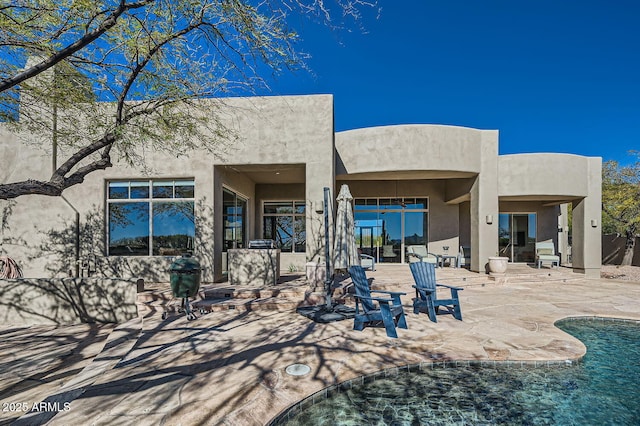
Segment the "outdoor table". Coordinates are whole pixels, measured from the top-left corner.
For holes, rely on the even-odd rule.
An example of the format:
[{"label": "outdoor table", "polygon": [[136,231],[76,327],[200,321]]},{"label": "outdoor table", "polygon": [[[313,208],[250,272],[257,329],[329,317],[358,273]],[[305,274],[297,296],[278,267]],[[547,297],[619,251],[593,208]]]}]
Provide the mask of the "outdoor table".
[{"label": "outdoor table", "polygon": [[439,258],[438,261],[440,267],[444,267],[444,261],[448,259],[452,260],[452,262],[455,268],[458,268],[458,256],[456,255],[438,255]]}]

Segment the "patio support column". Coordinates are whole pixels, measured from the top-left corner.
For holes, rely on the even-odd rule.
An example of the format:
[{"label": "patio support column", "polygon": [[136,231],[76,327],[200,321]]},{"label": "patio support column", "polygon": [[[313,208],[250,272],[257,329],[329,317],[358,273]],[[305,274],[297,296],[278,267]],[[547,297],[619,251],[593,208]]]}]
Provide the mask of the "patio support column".
[{"label": "patio support column", "polygon": [[211,184],[212,190],[211,192],[213,209],[219,213],[214,215],[211,219],[213,226],[209,231],[211,240],[206,242],[208,247],[211,247],[212,255],[212,271],[208,272],[212,277],[213,281],[220,281],[223,277],[222,273],[223,267],[223,250],[222,252],[224,230],[223,215],[221,214],[222,210],[223,202],[223,179],[221,175],[221,171],[219,167],[213,165],[213,180]]},{"label": "patio support column", "polygon": [[307,262],[314,262],[318,264],[325,264],[324,240],[325,242],[323,201],[324,193],[324,187],[330,188],[329,205],[329,230],[333,229],[333,218],[336,196],[334,184],[335,180],[335,174],[332,160],[324,159],[324,162],[310,162],[306,164],[306,183],[305,187],[307,204],[306,227]]},{"label": "patio support column", "polygon": [[601,179],[602,159],[598,158],[589,158],[588,189],[588,196],[573,203],[572,234],[572,263],[574,272],[584,273],[588,278],[599,278],[602,260],[601,211]]},{"label": "patio support column", "polygon": [[498,190],[498,131],[483,131],[481,139],[481,171],[471,188],[470,195],[471,236],[471,271],[484,272],[489,256],[495,256],[498,249],[498,225],[499,213]]},{"label": "patio support column", "polygon": [[558,217],[558,252],[560,256],[560,264],[563,265],[569,263],[568,248],[569,248],[568,237],[569,233],[568,212],[568,204],[560,204],[560,214]]}]

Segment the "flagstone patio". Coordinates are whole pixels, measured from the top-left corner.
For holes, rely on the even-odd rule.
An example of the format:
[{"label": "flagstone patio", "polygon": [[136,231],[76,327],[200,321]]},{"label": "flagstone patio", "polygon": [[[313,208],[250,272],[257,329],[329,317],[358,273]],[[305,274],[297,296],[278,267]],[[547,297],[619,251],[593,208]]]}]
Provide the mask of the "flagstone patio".
[{"label": "flagstone patio", "polygon": [[[388,368],[449,360],[524,361],[558,361],[579,359],[585,352],[584,344],[554,327],[554,322],[564,317],[597,316],[640,320],[640,283],[601,279],[589,280],[564,268],[538,270],[527,266],[511,266],[506,276],[491,277],[453,268],[438,269],[438,281],[465,287],[461,294],[463,322],[443,315],[436,324],[429,321],[427,314],[414,315],[411,304],[413,282],[407,265],[380,265],[375,272],[368,272],[375,286],[405,291],[404,302],[409,330],[398,329],[399,339],[388,339],[383,328],[365,328],[363,332],[353,331],[351,320],[318,325],[296,313],[294,307],[282,310],[256,309],[229,309],[214,311],[191,322],[176,314],[163,321],[158,301],[142,305],[143,317],[118,326],[82,325],[57,329],[42,327],[16,328],[6,325],[0,328],[2,376],[0,425],[22,416],[16,424],[46,423],[54,425],[85,424],[106,425],[199,424],[262,425],[299,400],[328,386]],[[310,373],[300,376],[289,375],[284,370],[293,363],[310,366]],[[24,412],[40,401],[51,402],[40,411]],[[295,287],[296,279],[286,283]]]}]

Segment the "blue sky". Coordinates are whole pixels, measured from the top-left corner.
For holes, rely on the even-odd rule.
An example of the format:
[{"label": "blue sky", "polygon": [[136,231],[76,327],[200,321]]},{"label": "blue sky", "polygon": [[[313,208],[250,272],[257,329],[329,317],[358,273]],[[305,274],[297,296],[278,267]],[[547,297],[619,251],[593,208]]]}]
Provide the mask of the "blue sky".
[{"label": "blue sky", "polygon": [[626,152],[640,147],[640,2],[634,0],[594,1],[559,0],[551,1],[488,0],[402,1],[383,0],[378,3],[382,9],[376,20],[377,11],[368,12],[363,21],[367,31],[334,31],[307,21],[295,26],[304,40],[299,47],[313,57],[308,61],[313,73],[284,74],[272,83],[272,95],[329,93],[334,95],[336,131],[370,126],[413,123],[443,124],[500,130],[500,154],[531,152],[561,152],[602,157],[628,163],[633,159]]}]

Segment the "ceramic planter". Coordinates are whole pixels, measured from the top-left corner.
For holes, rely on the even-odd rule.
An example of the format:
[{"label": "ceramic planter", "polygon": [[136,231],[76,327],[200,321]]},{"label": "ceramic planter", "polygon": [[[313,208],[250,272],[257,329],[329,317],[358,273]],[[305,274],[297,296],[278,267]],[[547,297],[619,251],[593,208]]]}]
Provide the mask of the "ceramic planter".
[{"label": "ceramic planter", "polygon": [[488,267],[490,273],[503,274],[506,272],[509,259],[508,257],[501,257],[495,256],[497,257],[489,257]]}]

